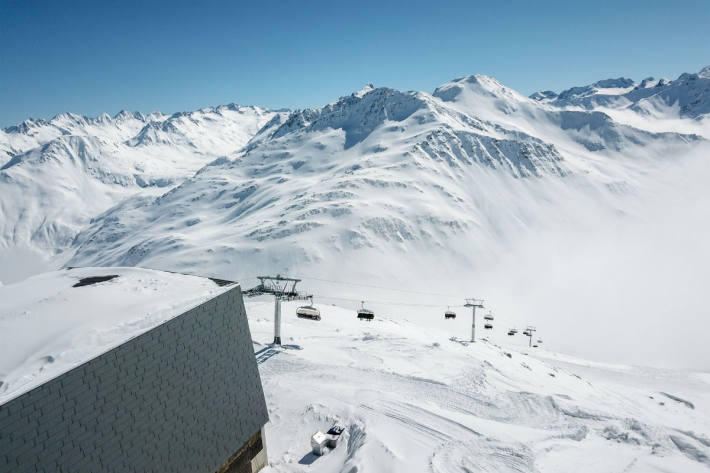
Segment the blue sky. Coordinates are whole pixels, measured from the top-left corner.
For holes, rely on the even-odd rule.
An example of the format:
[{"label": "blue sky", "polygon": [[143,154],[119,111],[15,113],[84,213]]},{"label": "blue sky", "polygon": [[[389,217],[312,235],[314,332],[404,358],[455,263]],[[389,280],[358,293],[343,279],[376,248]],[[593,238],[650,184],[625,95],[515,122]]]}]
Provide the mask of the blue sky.
[{"label": "blue sky", "polygon": [[113,115],[121,109],[172,112],[228,103],[297,108],[322,105],[362,87],[367,82],[400,89],[431,91],[438,85],[456,77],[478,72],[490,75],[526,94],[541,89],[559,90],[604,78],[623,76],[639,79],[650,75],[675,78],[682,72],[696,72],[710,62],[710,1],[568,2],[383,1],[342,3],[329,1],[271,2],[135,2],[40,2],[0,0],[0,126],[9,126],[29,116],[47,118],[65,110],[93,116],[105,111]]}]

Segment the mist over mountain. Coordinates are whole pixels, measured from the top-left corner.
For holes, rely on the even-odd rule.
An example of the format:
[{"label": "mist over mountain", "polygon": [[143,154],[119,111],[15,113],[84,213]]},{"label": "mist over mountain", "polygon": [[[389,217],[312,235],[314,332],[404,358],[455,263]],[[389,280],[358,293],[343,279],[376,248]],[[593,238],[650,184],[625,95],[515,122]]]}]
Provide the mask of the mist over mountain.
[{"label": "mist over mountain", "polygon": [[[710,230],[702,205],[710,135],[710,79],[707,68],[697,74],[683,74],[677,79],[610,79],[556,93],[547,91],[526,97],[487,76],[475,75],[452,80],[430,93],[366,87],[322,107],[289,112],[229,105],[170,115],[123,112],[91,118],[64,113],[48,121],[29,119],[0,133],[0,263],[21,256],[27,263],[13,274],[5,264],[0,279],[7,283],[41,268],[83,265],[143,266],[241,280],[265,272],[308,275],[457,291],[487,298],[519,326],[535,320],[560,347],[591,356],[624,358],[628,362],[709,368],[699,356],[703,341],[693,330],[684,345],[655,356],[651,346],[674,339],[665,323],[679,305],[649,303],[645,295],[653,291],[667,301],[683,298],[683,318],[698,319],[703,307],[692,291],[706,274],[680,268],[676,261],[710,262],[707,252],[691,250]],[[606,337],[610,345],[603,350],[579,343],[587,337]],[[647,341],[631,341],[640,323],[650,322]],[[584,334],[574,330],[583,321],[590,321]]]}]

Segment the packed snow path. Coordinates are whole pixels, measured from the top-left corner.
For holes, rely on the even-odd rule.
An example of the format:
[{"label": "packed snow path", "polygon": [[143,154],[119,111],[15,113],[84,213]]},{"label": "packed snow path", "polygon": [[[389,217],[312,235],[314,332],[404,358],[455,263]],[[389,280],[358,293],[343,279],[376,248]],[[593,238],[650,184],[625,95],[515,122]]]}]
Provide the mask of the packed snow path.
[{"label": "packed snow path", "polygon": [[[267,346],[273,337],[272,300],[246,302],[271,421],[266,428],[270,472],[314,471],[321,472],[456,472],[639,472],[662,471],[703,472],[710,470],[710,374],[677,372],[604,365],[578,360],[551,352],[506,346],[505,335],[491,334],[491,341],[472,344],[459,340],[466,335],[470,317],[460,317],[453,321],[422,319],[414,311],[405,315],[379,316],[372,323],[357,321],[354,311],[327,305],[320,306],[324,319],[318,323],[295,318],[296,303],[284,303],[283,348]],[[338,421],[347,427],[339,447],[320,458],[310,453],[309,435]]]}]

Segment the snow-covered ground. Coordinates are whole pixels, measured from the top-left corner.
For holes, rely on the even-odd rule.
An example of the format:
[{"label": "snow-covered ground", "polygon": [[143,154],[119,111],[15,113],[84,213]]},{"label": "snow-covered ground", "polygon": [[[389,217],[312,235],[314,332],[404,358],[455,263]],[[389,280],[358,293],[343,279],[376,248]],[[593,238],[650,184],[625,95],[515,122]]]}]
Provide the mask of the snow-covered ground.
[{"label": "snow-covered ground", "polygon": [[[13,284],[0,287],[0,405],[103,353],[228,290],[230,286],[220,286],[210,279],[138,268],[75,268],[44,273]],[[83,279],[107,277],[112,279],[76,287]]]},{"label": "snow-covered ground", "polygon": [[[710,275],[710,193],[706,190],[710,174],[710,68],[672,80],[609,79],[557,93],[546,91],[527,98],[488,76],[474,75],[448,81],[431,93],[367,87],[321,107],[290,112],[229,105],[170,115],[129,113],[91,118],[63,113],[51,120],[29,120],[0,132],[0,284],[60,266],[141,266],[244,281],[257,274],[281,273],[305,278],[321,302],[353,303],[366,293],[378,316],[372,324],[357,321],[352,307],[321,305],[324,317],[319,323],[294,318],[295,303],[284,306],[283,348],[272,348],[272,300],[248,300],[249,317],[271,417],[267,433],[271,471],[356,471],[691,472],[710,469],[710,375],[706,373],[625,366],[621,363],[709,370],[705,337],[710,328],[704,296]],[[446,304],[458,304],[471,291],[488,302],[498,317],[489,342],[468,344],[470,316],[460,311],[456,321],[443,321]],[[322,459],[309,455],[309,436],[336,421],[348,427],[342,445]],[[546,349],[526,349],[520,337],[506,337],[507,328],[537,324]],[[22,355],[19,365],[38,370],[56,361],[42,358],[52,343],[37,339],[37,351]],[[421,297],[406,292],[409,306],[387,306],[394,296],[382,287],[462,295]],[[0,365],[0,375],[16,387],[18,378]],[[361,283],[355,289],[328,279]],[[10,284],[3,293],[17,297]]]},{"label": "snow-covered ground", "polygon": [[[266,431],[270,472],[569,472],[588,473],[613,472],[706,472],[710,467],[710,374],[595,363],[556,353],[553,347],[530,349],[506,336],[506,320],[496,320],[493,333],[480,333],[491,339],[470,344],[470,313],[459,309],[457,319],[445,321],[442,313],[434,317],[415,307],[378,313],[374,322],[358,321],[354,309],[317,303],[324,318],[318,323],[295,318],[296,303],[283,304],[282,348],[268,346],[273,338],[273,301],[269,299],[247,300],[247,311],[270,416]],[[347,428],[338,448],[322,457],[311,455],[309,440],[314,431],[327,429],[337,421]]]}]

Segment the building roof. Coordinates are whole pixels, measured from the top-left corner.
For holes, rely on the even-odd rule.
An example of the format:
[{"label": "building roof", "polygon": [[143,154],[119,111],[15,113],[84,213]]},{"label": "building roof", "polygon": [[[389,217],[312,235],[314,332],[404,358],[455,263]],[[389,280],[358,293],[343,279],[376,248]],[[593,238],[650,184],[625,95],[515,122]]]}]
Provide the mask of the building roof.
[{"label": "building roof", "polygon": [[224,281],[139,268],[106,267],[101,268],[74,268],[44,273],[14,284],[0,287],[0,345],[2,352],[0,359],[0,405],[101,354],[232,288]]}]

